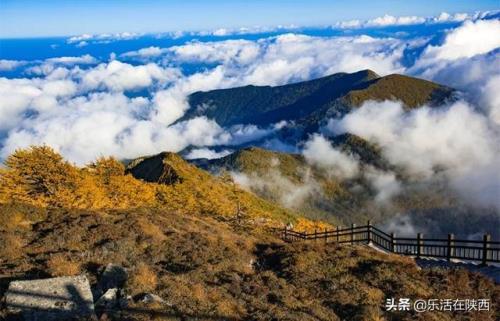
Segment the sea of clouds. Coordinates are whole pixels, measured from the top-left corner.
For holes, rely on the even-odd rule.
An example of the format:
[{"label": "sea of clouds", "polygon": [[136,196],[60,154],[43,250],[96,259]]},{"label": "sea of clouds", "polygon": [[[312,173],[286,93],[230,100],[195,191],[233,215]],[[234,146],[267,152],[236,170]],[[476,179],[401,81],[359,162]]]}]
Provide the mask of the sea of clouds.
[{"label": "sea of clouds", "polygon": [[[366,21],[352,21],[335,24],[332,28],[344,29],[383,28],[389,26],[418,25],[422,28],[441,23],[455,23],[434,36],[422,35],[399,37],[394,35],[376,36],[364,34],[331,36],[312,36],[281,27],[282,33],[273,36],[205,41],[192,39],[180,45],[167,47],[151,46],[103,58],[86,54],[32,61],[20,60],[0,60],[0,71],[20,70],[21,77],[0,77],[0,158],[5,158],[16,149],[35,144],[51,145],[73,163],[85,164],[101,156],[113,155],[123,160],[167,150],[177,152],[194,145],[188,158],[205,157],[212,158],[227,155],[227,151],[217,152],[209,147],[220,145],[230,146],[263,139],[281,128],[283,123],[261,129],[251,123],[224,128],[204,116],[177,123],[188,109],[187,96],[193,92],[247,85],[279,85],[337,73],[371,69],[382,75],[400,73],[435,81],[460,90],[460,99],[451,105],[436,109],[426,107],[406,113],[398,102],[368,102],[358,109],[340,119],[332,119],[324,129],[305,142],[301,152],[311,164],[329,169],[334,176],[346,179],[359,175],[360,165],[357,159],[334,148],[327,137],[347,132],[355,134],[381,146],[384,156],[393,164],[404,167],[419,181],[434,180],[437,173],[447,178],[454,188],[473,203],[500,208],[500,21],[494,13],[453,14],[444,14],[431,18],[386,16]],[[399,192],[400,184],[394,174],[373,169],[363,173],[377,191],[377,199],[383,202]],[[83,47],[92,42],[111,45],[115,41],[132,41],[141,35],[124,33],[116,35],[85,35],[68,38],[68,45]],[[259,31],[249,29],[215,30],[214,36],[241,35]]]}]

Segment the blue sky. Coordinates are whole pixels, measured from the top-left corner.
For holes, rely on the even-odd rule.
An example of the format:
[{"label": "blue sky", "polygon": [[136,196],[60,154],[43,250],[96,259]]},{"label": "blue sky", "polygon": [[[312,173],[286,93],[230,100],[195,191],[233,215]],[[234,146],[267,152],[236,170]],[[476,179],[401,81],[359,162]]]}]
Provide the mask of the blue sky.
[{"label": "blue sky", "polygon": [[279,0],[255,0],[251,1],[227,0],[204,1],[200,0],[169,1],[147,0],[142,1],[120,0],[98,0],[76,1],[54,0],[50,1],[30,0],[0,0],[0,38],[55,36],[73,35],[86,33],[123,32],[156,32],[188,30],[213,29],[223,27],[258,26],[269,26],[294,24],[304,26],[331,24],[337,21],[353,19],[366,19],[388,14],[397,16],[404,15],[430,16],[445,11],[451,13],[480,11],[499,9],[499,0],[478,0],[474,1],[456,0],[422,0],[416,1],[374,0],[341,0],[337,1],[315,0],[301,1]]}]

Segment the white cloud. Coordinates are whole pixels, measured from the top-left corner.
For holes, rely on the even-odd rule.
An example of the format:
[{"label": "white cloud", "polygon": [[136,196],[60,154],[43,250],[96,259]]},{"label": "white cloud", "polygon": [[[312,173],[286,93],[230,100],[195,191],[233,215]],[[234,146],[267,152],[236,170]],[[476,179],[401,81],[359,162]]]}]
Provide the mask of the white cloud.
[{"label": "white cloud", "polygon": [[376,191],[375,201],[379,203],[385,203],[391,200],[391,198],[399,193],[402,187],[402,185],[397,179],[394,173],[390,172],[385,172],[371,168],[367,168],[364,176],[371,184]]},{"label": "white cloud", "polygon": [[150,107],[148,99],[140,97],[136,98],[128,98],[120,93],[95,93],[86,97],[80,96],[64,101],[59,101],[52,109],[43,111],[38,117],[26,118],[18,123],[16,127],[10,131],[1,151],[1,156],[5,157],[17,148],[24,147],[34,144],[46,143],[63,153],[69,160],[82,164],[101,156],[113,155],[122,158],[131,158],[164,150],[177,152],[190,145],[201,146],[209,146],[217,143],[221,140],[225,142],[230,139],[216,123],[205,118],[197,118],[168,127],[142,117]]},{"label": "white cloud", "polygon": [[26,62],[24,61],[12,60],[0,59],[0,71],[10,71],[15,69],[21,66],[26,64]]},{"label": "white cloud", "polygon": [[195,42],[172,48],[173,60],[182,61],[208,63],[217,62],[222,63],[221,68],[226,78],[232,78],[234,84],[277,85],[299,80],[305,80],[338,72],[352,72],[364,69],[373,69],[382,74],[401,72],[403,68],[400,63],[405,44],[398,40],[389,38],[378,39],[367,36],[345,37],[315,37],[293,34],[286,34],[256,41],[240,40],[230,40],[218,42],[199,43]]},{"label": "white cloud", "polygon": [[269,128],[260,128],[254,125],[235,125],[228,128],[228,132],[229,132],[231,136],[231,140],[230,145],[238,145],[253,141],[259,140],[269,135],[279,128],[279,125],[270,126]]},{"label": "white cloud", "polygon": [[337,22],[337,23],[333,25],[334,28],[349,29],[376,27],[400,26],[407,25],[432,24],[442,23],[461,22],[470,19],[475,20],[484,18],[487,12],[479,12],[474,15],[472,15],[465,13],[460,13],[450,14],[443,11],[441,14],[435,17],[405,16],[394,16],[387,14],[383,16],[363,21],[359,20],[353,20]]},{"label": "white cloud", "polygon": [[359,174],[359,165],[357,160],[352,156],[344,153],[334,148],[329,141],[320,135],[313,135],[305,144],[302,153],[308,162],[319,167],[327,170],[333,177],[337,177],[345,179],[348,178],[352,178]]},{"label": "white cloud", "polygon": [[127,32],[121,32],[123,33],[106,34],[108,33],[98,34],[93,35],[91,34],[81,34],[83,35],[69,37],[66,41],[69,44],[77,44],[77,46],[84,46],[90,43],[108,43],[116,41],[126,40],[130,40],[135,39],[141,36],[143,34]]},{"label": "white cloud", "polygon": [[259,46],[255,41],[243,40],[228,40],[224,41],[203,43],[204,42],[193,42],[178,46],[174,46],[168,50],[173,54],[173,58],[179,61],[194,61],[207,63],[220,62],[226,63],[231,61],[242,64],[249,63],[256,59],[259,53]]},{"label": "white cloud", "polygon": [[[500,127],[500,96],[498,91],[500,87],[500,72],[499,72],[488,79],[485,84],[481,89],[482,95],[481,99],[482,99],[481,103],[485,105],[490,119],[494,122]],[[500,63],[499,62],[498,67],[500,68]],[[496,61],[500,62],[500,58],[499,60]]]},{"label": "white cloud", "polygon": [[179,75],[178,70],[171,68],[162,68],[155,64],[151,63],[144,65],[135,66],[121,62],[116,59],[110,62],[101,64],[87,72],[82,73],[82,83],[83,87],[90,89],[106,88],[113,91],[117,91],[132,90],[144,88],[151,86],[156,82],[164,83],[175,80]]},{"label": "white cloud", "polygon": [[258,194],[263,194],[269,197],[269,191],[272,191],[272,195],[276,197],[276,201],[288,208],[299,208],[307,200],[322,194],[322,190],[320,184],[313,178],[308,169],[304,168],[299,168],[296,174],[300,176],[301,182],[294,182],[280,172],[279,167],[279,159],[270,159],[269,167],[264,174],[235,172],[231,172],[231,176],[235,182],[242,187]]},{"label": "white cloud", "polygon": [[[244,39],[207,42],[192,41],[183,45],[167,48],[145,48],[145,51],[160,55],[155,57],[164,65],[189,63],[198,64],[218,64],[216,69],[226,81],[214,82],[210,89],[222,88],[229,85],[235,86],[252,84],[257,85],[277,85],[324,76],[338,72],[353,72],[365,69],[372,69],[383,75],[391,73],[403,72],[404,68],[400,62],[407,44],[398,39],[388,38],[375,38],[364,35],[352,37],[317,37],[295,34],[285,34],[277,36],[261,39],[254,41]],[[141,56],[140,51],[124,53],[124,56],[142,59],[149,59],[154,57]],[[200,73],[209,74],[210,70]]]},{"label": "white cloud", "polygon": [[226,36],[230,33],[229,30],[228,30],[224,28],[221,28],[214,30],[212,34],[212,35],[217,36]]},{"label": "white cloud", "polygon": [[465,94],[467,99],[471,101],[486,113],[490,115],[490,118],[498,124],[500,124],[499,114],[500,104],[497,97],[498,79],[500,75],[500,57],[497,53],[500,43],[500,20],[479,20],[474,22],[467,21],[462,25],[449,31],[444,39],[442,45],[428,46],[412,67],[407,70],[408,73],[439,82],[460,90]]},{"label": "white cloud", "polygon": [[[447,108],[432,109],[427,107],[423,107],[406,113],[398,102],[367,102],[360,108],[352,112],[341,119],[330,121],[328,127],[335,134],[347,132],[357,135],[380,145],[386,158],[392,163],[406,169],[415,179],[426,180],[432,180],[437,174],[446,176],[452,186],[466,197],[471,198],[479,191],[486,191],[493,196],[500,196],[500,177],[495,173],[500,173],[500,143],[498,133],[487,117],[478,113],[470,106],[463,102],[457,102]],[[482,204],[500,207],[499,198],[495,197],[485,200],[485,195],[477,195],[477,199],[483,200]]]},{"label": "white cloud", "polygon": [[462,58],[469,58],[479,54],[483,54],[491,51],[496,48],[500,47],[500,20],[479,20],[474,22],[468,20],[461,26],[448,33],[442,45],[436,46],[428,46],[425,50],[421,58],[423,61],[431,59],[450,60],[454,60]]},{"label": "white cloud", "polygon": [[45,60],[46,63],[57,64],[69,65],[84,64],[95,64],[98,62],[97,59],[88,54],[80,56],[70,56],[64,57],[50,58]]},{"label": "white cloud", "polygon": [[201,148],[197,149],[192,150],[187,154],[185,158],[188,159],[216,159],[224,157],[232,153],[230,150],[223,150],[219,152],[212,150],[208,148]]},{"label": "white cloud", "polygon": [[49,80],[45,81],[37,78],[31,79],[14,79],[0,78],[0,95],[2,98],[0,101],[0,133],[15,127],[23,118],[28,111],[39,112],[49,109],[56,105],[58,99],[70,96],[76,92],[76,84],[70,80]]},{"label": "white cloud", "polygon": [[155,57],[162,55],[166,50],[158,47],[156,46],[150,46],[152,47],[143,48],[136,51],[133,51],[127,52],[121,55],[123,57],[135,57],[144,59],[148,58]]},{"label": "white cloud", "polygon": [[343,29],[351,29],[358,28],[362,26],[362,22],[360,20],[354,19],[355,20],[344,21],[336,23],[335,26],[336,27]]},{"label": "white cloud", "polygon": [[84,41],[88,40],[93,39],[94,36],[90,34],[82,34],[82,35],[70,37],[67,41],[69,43],[74,43],[82,41]]},{"label": "white cloud", "polygon": [[376,19],[368,20],[363,26],[378,26],[383,27],[381,26],[400,25],[405,25],[420,24],[425,22],[426,20],[425,18],[416,16],[405,16],[397,17],[386,14],[385,16],[374,18]]},{"label": "white cloud", "polygon": [[437,23],[452,22],[459,22],[464,21],[469,18],[470,18],[469,14],[465,13],[457,13],[453,14],[453,15],[446,12],[442,12],[439,16],[433,18],[430,20]]}]

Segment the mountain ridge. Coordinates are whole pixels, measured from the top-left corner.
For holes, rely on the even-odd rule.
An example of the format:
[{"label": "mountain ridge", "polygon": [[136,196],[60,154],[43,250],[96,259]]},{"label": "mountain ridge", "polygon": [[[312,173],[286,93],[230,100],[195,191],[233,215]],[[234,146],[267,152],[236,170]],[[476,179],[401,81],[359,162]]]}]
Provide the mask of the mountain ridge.
[{"label": "mountain ridge", "polygon": [[190,107],[180,121],[200,116],[205,116],[216,121],[220,126],[229,126],[237,124],[253,124],[264,126],[281,121],[311,122],[311,117],[315,120],[324,119],[329,115],[335,114],[341,115],[369,100],[399,100],[408,109],[416,108],[425,104],[432,106],[440,105],[452,97],[454,89],[425,80],[404,75],[394,74],[381,77],[373,71],[367,69],[352,73],[338,73],[315,79],[279,86],[247,86],[192,93],[188,99]]}]

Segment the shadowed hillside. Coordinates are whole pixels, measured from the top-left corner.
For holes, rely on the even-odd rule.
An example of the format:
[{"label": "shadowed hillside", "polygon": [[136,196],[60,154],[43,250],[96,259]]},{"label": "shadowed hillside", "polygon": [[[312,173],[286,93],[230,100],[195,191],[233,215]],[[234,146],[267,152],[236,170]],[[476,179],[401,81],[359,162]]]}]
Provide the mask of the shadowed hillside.
[{"label": "shadowed hillside", "polygon": [[451,89],[428,81],[401,75],[392,75],[381,77],[371,70],[364,70],[352,74],[340,73],[317,79],[298,83],[275,87],[265,86],[250,86],[193,93],[189,98],[190,108],[181,120],[192,118],[198,116],[205,116],[216,121],[222,126],[234,125],[239,123],[248,124],[267,125],[284,120],[297,120],[312,117],[316,119],[324,119],[325,115],[337,113],[341,114],[352,108],[360,105],[366,100],[399,100],[408,108],[414,108],[424,104],[437,105],[450,98],[452,93]]}]

